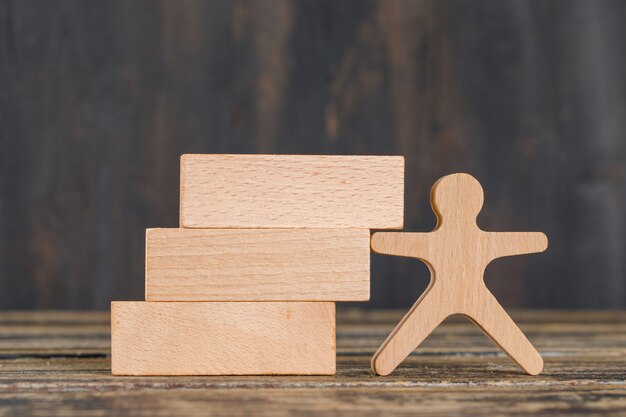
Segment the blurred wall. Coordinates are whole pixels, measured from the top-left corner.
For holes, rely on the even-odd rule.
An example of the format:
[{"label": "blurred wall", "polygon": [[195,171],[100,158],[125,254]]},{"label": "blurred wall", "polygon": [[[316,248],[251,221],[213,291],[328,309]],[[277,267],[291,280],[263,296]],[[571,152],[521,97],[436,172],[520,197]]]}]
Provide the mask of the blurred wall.
[{"label": "blurred wall", "polygon": [[[483,182],[487,199],[478,223],[487,230],[544,230],[551,240],[548,253],[497,261],[487,271],[487,284],[507,307],[576,308],[626,308],[625,256],[626,252],[626,2],[622,1],[205,1],[0,1],[0,308],[108,308],[108,301],[143,298],[144,228],[178,226],[178,155],[185,153],[398,154],[406,156],[406,230],[430,230],[436,222],[428,204],[428,192],[435,179],[450,172],[468,171]],[[419,261],[372,255],[372,307],[407,307],[427,285],[428,271]]]}]

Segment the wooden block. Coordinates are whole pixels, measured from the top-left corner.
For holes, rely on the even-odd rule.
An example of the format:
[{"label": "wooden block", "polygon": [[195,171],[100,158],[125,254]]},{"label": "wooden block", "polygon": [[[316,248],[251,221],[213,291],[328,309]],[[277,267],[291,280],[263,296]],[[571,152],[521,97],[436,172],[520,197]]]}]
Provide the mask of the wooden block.
[{"label": "wooden block", "polygon": [[284,227],[396,229],[403,228],[404,196],[404,158],[400,156],[314,156],[292,155],[182,155],[181,160],[180,210],[180,226],[190,228],[279,228]]},{"label": "wooden block", "polygon": [[112,374],[117,375],[246,375],[269,374],[318,374],[330,375],[335,373],[335,303],[280,302],[112,302],[111,307],[112,342],[111,349]]},{"label": "wooden block", "polygon": [[147,229],[146,234],[146,300],[151,301],[368,301],[370,293],[370,234],[369,229]]}]

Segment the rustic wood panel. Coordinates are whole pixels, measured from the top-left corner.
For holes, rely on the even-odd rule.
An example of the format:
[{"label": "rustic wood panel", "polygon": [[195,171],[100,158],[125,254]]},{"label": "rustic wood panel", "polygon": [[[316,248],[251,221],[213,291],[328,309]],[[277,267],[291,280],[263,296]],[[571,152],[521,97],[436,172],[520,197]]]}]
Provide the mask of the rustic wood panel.
[{"label": "rustic wood panel", "polygon": [[[559,307],[626,307],[626,180],[626,24],[626,3],[620,0],[528,2],[507,0],[379,1],[157,1],[57,2],[0,0],[0,308],[106,308],[110,300],[141,299],[143,291],[143,235],[146,227],[175,227],[178,223],[178,156],[183,153],[403,154],[406,158],[406,230],[431,230],[435,220],[428,207],[428,189],[439,176],[458,171],[469,171],[484,184],[486,200],[479,224],[487,230],[544,230],[552,241],[550,250],[540,256],[499,261],[487,270],[487,283],[506,306]],[[416,261],[372,257],[372,299],[368,306],[409,306],[427,285],[428,269]]]},{"label": "rustic wood panel", "polygon": [[110,341],[108,313],[58,312],[0,313],[0,415],[24,415],[61,414],[67,416],[119,415],[150,416],[240,415],[280,416],[298,414],[377,416],[384,410],[385,415],[462,415],[471,416],[500,415],[575,416],[618,415],[626,412],[626,385],[623,378],[626,365],[626,312],[514,312],[513,316],[546,359],[545,371],[535,378],[526,375],[472,324],[458,316],[446,321],[389,377],[378,377],[370,374],[370,357],[402,315],[403,311],[378,311],[346,310],[337,313],[337,376],[161,377],[115,377],[110,374]]}]

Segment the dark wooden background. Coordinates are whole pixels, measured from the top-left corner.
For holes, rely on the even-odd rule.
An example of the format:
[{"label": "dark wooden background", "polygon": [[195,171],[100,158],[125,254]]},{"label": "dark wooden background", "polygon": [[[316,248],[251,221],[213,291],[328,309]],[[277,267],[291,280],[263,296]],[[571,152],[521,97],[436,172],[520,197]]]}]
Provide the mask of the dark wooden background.
[{"label": "dark wooden background", "polygon": [[[435,223],[427,202],[430,186],[440,175],[461,171],[471,172],[483,182],[487,201],[479,220],[482,228],[498,230],[543,230],[550,236],[550,250],[544,254],[498,261],[487,271],[487,282],[506,307],[577,308],[626,308],[626,45],[626,2],[622,1],[169,1],[0,1],[0,308],[108,308],[109,300],[142,299],[145,227],[176,227],[178,220],[178,156],[183,153],[401,154],[407,156],[406,230],[429,230]],[[367,307],[404,307],[412,303],[426,284],[428,271],[417,260],[372,256],[372,300]]]}]

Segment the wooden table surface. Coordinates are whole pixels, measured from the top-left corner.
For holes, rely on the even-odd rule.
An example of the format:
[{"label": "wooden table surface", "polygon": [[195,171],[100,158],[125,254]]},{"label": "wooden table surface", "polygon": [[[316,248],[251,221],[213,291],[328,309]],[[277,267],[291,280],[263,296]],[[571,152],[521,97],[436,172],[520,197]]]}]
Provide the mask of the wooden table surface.
[{"label": "wooden table surface", "polygon": [[115,377],[110,375],[110,339],[108,314],[97,312],[0,312],[0,416],[61,414],[67,416],[131,415],[136,416],[209,415],[258,415],[278,416],[292,414],[356,415],[360,416],[387,415],[552,415],[586,416],[605,413],[626,415],[626,312],[518,312],[512,314],[546,360],[544,372],[535,377],[525,375],[468,321],[462,318],[449,319],[389,377],[374,376],[369,368],[370,357],[403,314],[397,311],[338,310],[338,375],[329,377]]}]

